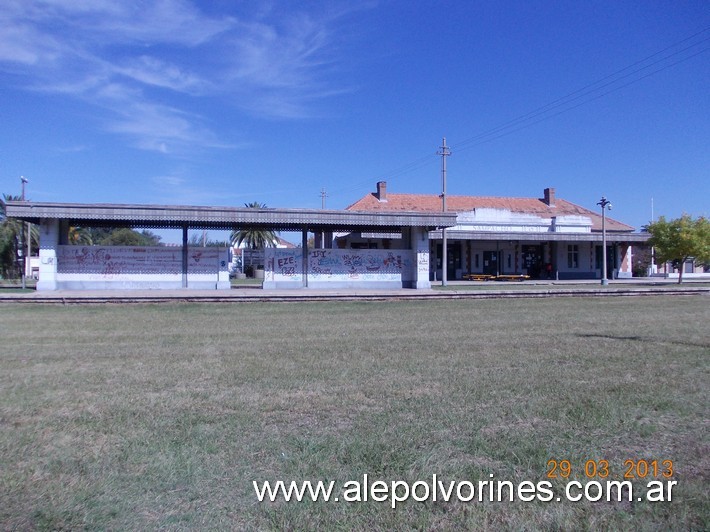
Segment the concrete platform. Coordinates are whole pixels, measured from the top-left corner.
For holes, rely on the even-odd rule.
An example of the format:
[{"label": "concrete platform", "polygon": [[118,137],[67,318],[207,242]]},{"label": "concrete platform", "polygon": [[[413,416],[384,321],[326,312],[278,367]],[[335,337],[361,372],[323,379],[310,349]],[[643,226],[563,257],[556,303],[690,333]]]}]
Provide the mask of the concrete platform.
[{"label": "concrete platform", "polygon": [[201,302],[230,303],[267,301],[280,302],[347,300],[356,301],[470,299],[573,297],[605,297],[667,295],[710,295],[710,285],[706,282],[688,282],[681,285],[668,280],[642,279],[611,280],[609,286],[601,287],[599,280],[581,281],[530,281],[510,283],[492,282],[450,281],[447,287],[436,286],[431,289],[361,290],[340,289],[263,290],[258,286],[235,287],[230,290],[148,290],[24,291],[12,289],[0,289],[0,304],[23,303],[69,304]]}]

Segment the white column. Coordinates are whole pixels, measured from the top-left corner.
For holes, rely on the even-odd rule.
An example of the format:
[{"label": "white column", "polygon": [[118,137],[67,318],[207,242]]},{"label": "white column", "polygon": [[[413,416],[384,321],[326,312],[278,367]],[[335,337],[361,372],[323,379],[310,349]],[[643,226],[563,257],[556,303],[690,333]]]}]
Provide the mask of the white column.
[{"label": "white column", "polygon": [[229,260],[229,248],[219,250],[217,285],[217,289],[221,289],[228,290],[231,288],[231,284],[229,280],[228,262]]},{"label": "white column", "polygon": [[57,290],[57,248],[59,244],[60,228],[60,222],[56,219],[41,219],[40,224],[40,241],[39,258],[40,262],[39,271],[39,279],[36,286],[37,291]]},{"label": "white column", "polygon": [[410,248],[413,252],[414,261],[413,270],[413,279],[410,287],[417,289],[431,289],[429,266],[429,238],[427,228],[417,227],[411,229],[411,237]]}]

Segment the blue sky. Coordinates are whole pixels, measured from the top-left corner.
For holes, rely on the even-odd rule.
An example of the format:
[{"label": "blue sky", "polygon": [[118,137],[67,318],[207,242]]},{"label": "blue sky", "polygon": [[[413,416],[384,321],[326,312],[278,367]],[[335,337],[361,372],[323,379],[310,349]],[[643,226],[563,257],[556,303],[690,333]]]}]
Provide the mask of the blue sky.
[{"label": "blue sky", "polygon": [[327,190],[327,208],[342,209],[387,180],[389,192],[441,193],[439,146],[444,135],[453,153],[448,159],[448,194],[541,197],[544,187],[555,186],[558,196],[592,209],[603,194],[614,202],[613,217],[639,228],[650,220],[652,197],[655,215],[710,214],[710,7],[709,1],[468,1],[262,2],[163,0],[152,2],[124,0],[3,0],[0,20],[0,193],[20,194],[20,175],[29,178],[28,197],[35,201],[235,205],[257,200],[271,207],[321,208],[321,189]]}]

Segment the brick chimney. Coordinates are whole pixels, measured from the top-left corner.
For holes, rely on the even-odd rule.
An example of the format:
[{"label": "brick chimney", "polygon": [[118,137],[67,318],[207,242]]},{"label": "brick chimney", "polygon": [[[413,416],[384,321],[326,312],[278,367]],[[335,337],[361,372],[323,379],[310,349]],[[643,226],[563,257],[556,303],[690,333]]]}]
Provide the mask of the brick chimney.
[{"label": "brick chimney", "polygon": [[386,181],[381,181],[377,182],[377,189],[376,196],[380,202],[387,202],[387,185]]},{"label": "brick chimney", "polygon": [[549,206],[554,207],[555,205],[555,189],[553,188],[545,188],[544,191],[544,203],[548,205]]}]

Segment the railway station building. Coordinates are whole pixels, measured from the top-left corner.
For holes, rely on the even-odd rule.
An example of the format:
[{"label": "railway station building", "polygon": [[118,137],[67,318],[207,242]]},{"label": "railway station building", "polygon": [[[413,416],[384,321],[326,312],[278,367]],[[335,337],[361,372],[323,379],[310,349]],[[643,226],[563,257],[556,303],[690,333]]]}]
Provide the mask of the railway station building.
[{"label": "railway station building", "polygon": [[[564,279],[600,279],[602,270],[602,220],[600,214],[556,197],[554,188],[545,188],[542,198],[513,198],[462,196],[447,196],[447,212],[442,212],[442,199],[435,195],[388,193],[386,181],[379,181],[373,191],[343,210],[329,210],[106,204],[49,203],[17,201],[6,202],[6,215],[39,225],[40,238],[38,290],[137,289],[230,289],[229,272],[231,249],[188,246],[188,230],[258,228],[279,231],[298,231],[303,237],[299,248],[267,248],[264,253],[263,289],[299,289],[303,288],[366,289],[430,288],[432,282],[441,280],[443,269],[443,236],[447,237],[447,279],[522,277]],[[182,230],[182,246],[93,246],[69,245],[69,227],[173,228]],[[607,272],[610,278],[632,277],[633,245],[646,242],[648,235],[634,232],[634,228],[606,216]],[[315,235],[315,243],[309,246],[308,235]]]},{"label": "railway station building", "polygon": [[[532,278],[576,279],[602,279],[602,219],[601,214],[557,197],[554,188],[545,188],[541,198],[488,197],[447,195],[447,211],[456,213],[456,224],[446,230],[447,244],[447,278],[452,281],[473,276],[528,276]],[[387,192],[387,182],[379,181],[375,191],[364,196],[348,207],[348,211],[433,213],[442,211],[442,197],[435,195],[396,193]],[[647,234],[636,233],[633,227],[605,215],[607,251],[607,274],[610,279],[632,277],[634,244],[644,243],[648,238]],[[347,248],[387,249],[400,247],[399,235],[356,232],[337,235],[336,247]],[[443,255],[442,227],[429,232],[430,254],[430,280],[441,280]]]}]

